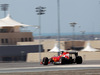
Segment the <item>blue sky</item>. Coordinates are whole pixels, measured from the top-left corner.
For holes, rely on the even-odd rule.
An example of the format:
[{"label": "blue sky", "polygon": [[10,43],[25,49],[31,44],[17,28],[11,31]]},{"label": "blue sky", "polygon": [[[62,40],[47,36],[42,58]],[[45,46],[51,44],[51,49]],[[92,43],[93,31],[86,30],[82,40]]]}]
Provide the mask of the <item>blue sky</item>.
[{"label": "blue sky", "polygon": [[[77,24],[75,28],[75,31],[78,32],[85,30],[87,32],[100,32],[100,0],[60,0],[60,19],[61,33],[67,33],[72,32],[72,27],[70,27],[69,23],[74,22],[78,23]],[[57,0],[0,0],[0,4],[5,4],[5,3],[9,4],[9,11],[6,13],[10,13],[13,19],[15,19],[15,20],[25,24],[33,25],[37,25],[39,24],[38,21],[38,16],[35,11],[36,11],[35,8],[39,6],[41,6],[46,7],[46,11],[44,15],[41,16],[42,20],[41,18],[42,23],[41,24],[42,28],[41,26],[42,33],[57,33],[57,28],[58,30],[57,25]],[[3,11],[0,11],[0,18],[3,18]],[[34,28],[30,27],[29,26],[28,30],[34,31]],[[33,33],[38,33],[38,30],[35,32]],[[78,27],[81,26],[80,28]]]}]

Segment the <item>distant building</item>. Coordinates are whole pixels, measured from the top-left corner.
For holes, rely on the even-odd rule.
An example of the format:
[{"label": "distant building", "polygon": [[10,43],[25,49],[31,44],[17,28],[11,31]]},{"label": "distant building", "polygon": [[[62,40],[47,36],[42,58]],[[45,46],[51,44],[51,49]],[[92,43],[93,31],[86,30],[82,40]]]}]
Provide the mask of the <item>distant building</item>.
[{"label": "distant building", "polygon": [[[73,49],[79,51],[82,50],[84,47],[86,47],[87,43],[88,43],[88,41],[84,41],[84,40],[73,40],[73,41],[60,41],[60,48],[64,50],[70,50]],[[41,44],[43,45],[43,48],[45,52],[47,52],[50,50],[55,46],[55,44],[57,44],[59,42],[56,39],[43,39],[41,40]],[[91,41],[89,41],[92,47],[97,49],[100,50],[100,40],[91,40]],[[34,40],[34,42],[18,42],[17,45],[38,45],[39,40]],[[72,45],[72,43],[74,44]],[[72,47],[73,46],[73,47]]]},{"label": "distant building", "polygon": [[[64,50],[68,50],[72,49],[72,42],[73,44],[73,49],[76,50],[80,50],[84,48],[85,43],[86,42],[81,40],[77,40],[75,41],[60,41],[60,48]],[[59,42],[55,39],[43,39],[42,38],[41,43],[43,46],[45,52],[47,52],[52,49],[55,45],[56,44]],[[19,42],[16,44],[21,45],[38,45],[38,40],[34,40],[34,42]]]},{"label": "distant building", "polygon": [[8,15],[8,16],[2,19],[0,19],[0,45],[16,45],[18,41],[19,42],[27,42],[31,41],[29,42],[33,41],[33,39],[32,32],[22,32],[20,31],[20,27],[24,27],[29,25],[22,24],[18,22],[17,22],[10,17],[10,15]]},{"label": "distant building", "polygon": [[[20,42],[33,42],[33,39],[32,32],[21,32],[20,29],[21,27],[30,26],[28,25],[27,25],[17,22],[16,21],[12,19],[10,15],[8,15],[8,16],[2,19],[0,19],[0,61],[18,61],[24,59],[22,60],[26,60],[26,57],[27,53],[33,52],[37,52],[39,51],[38,48],[39,45],[30,45],[18,46],[17,43]],[[42,53],[43,51],[43,47],[41,47],[42,49]]]}]

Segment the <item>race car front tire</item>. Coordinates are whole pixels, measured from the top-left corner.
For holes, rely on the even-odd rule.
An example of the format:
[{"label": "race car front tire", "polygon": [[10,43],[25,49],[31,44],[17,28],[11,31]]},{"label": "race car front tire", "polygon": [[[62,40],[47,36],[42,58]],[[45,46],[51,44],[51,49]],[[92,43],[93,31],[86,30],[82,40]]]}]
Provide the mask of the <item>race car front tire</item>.
[{"label": "race car front tire", "polygon": [[43,60],[43,65],[48,65],[48,57],[44,57]]}]

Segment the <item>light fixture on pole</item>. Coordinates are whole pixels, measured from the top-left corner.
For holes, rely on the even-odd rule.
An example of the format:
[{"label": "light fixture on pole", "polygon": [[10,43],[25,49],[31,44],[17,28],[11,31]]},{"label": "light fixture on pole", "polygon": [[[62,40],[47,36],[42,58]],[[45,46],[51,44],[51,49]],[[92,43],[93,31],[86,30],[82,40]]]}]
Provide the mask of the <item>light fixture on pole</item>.
[{"label": "light fixture on pole", "polygon": [[61,1],[57,0],[57,9],[58,21],[58,49],[59,47],[58,57],[60,54],[60,2]]},{"label": "light fixture on pole", "polygon": [[4,18],[6,16],[6,12],[8,9],[9,4],[1,4],[1,10],[4,11]]},{"label": "light fixture on pole", "polygon": [[37,16],[38,14],[39,16],[39,59],[41,63],[41,15],[46,14],[43,12],[47,11],[44,9],[47,7],[43,7],[39,6],[40,7],[36,7]]},{"label": "light fixture on pole", "polygon": [[77,23],[73,22],[71,23],[70,24],[70,25],[73,29],[73,38],[72,45],[72,49],[74,46],[73,42],[75,39],[75,27]]}]

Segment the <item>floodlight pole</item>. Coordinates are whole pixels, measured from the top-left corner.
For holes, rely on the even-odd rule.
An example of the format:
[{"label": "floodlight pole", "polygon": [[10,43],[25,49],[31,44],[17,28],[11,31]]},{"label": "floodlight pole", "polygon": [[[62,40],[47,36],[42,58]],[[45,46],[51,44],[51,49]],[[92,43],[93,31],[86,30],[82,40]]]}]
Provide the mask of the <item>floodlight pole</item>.
[{"label": "floodlight pole", "polygon": [[41,62],[41,15],[46,14],[43,12],[45,12],[44,8],[45,10],[45,7],[38,6],[40,7],[36,7],[36,11],[38,16],[39,14],[39,62]]},{"label": "floodlight pole", "polygon": [[1,10],[4,11],[4,18],[6,16],[6,12],[8,9],[9,4],[1,4]]},{"label": "floodlight pole", "polygon": [[74,46],[73,42],[75,39],[75,27],[77,23],[73,22],[71,23],[70,24],[70,25],[73,29],[73,38],[72,45],[72,49]]},{"label": "floodlight pole", "polygon": [[58,57],[60,54],[60,2],[61,1],[57,0],[57,9],[58,21],[58,49],[59,47]]},{"label": "floodlight pole", "polygon": [[[84,37],[85,31],[80,31],[82,35],[82,38],[84,38]],[[86,39],[82,39],[84,40]]]}]

